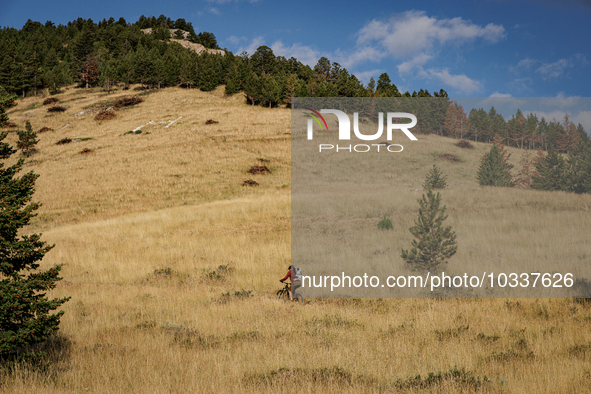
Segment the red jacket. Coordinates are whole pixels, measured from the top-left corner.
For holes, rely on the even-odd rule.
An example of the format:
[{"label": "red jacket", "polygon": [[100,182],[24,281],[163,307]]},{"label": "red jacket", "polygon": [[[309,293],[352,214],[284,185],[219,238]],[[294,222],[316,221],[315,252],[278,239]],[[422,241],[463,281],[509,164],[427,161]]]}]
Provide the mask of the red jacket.
[{"label": "red jacket", "polygon": [[291,269],[289,270],[288,271],[285,277],[284,278],[279,281],[282,282],[283,282],[292,276],[291,275],[292,270]]}]

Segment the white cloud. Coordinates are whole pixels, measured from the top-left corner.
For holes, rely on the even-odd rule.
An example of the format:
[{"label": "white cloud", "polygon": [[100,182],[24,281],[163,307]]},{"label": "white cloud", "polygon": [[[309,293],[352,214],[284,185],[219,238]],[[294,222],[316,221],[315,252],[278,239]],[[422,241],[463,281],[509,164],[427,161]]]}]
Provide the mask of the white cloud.
[{"label": "white cloud", "polygon": [[429,78],[434,78],[438,79],[443,83],[465,94],[471,94],[482,90],[483,88],[482,84],[478,81],[474,80],[470,78],[465,75],[454,75],[450,74],[448,68],[441,70],[430,69],[425,71],[421,70],[419,73],[419,75]]},{"label": "white cloud", "polygon": [[[540,111],[534,110],[532,111],[522,111],[525,113],[532,113],[537,115],[538,119],[544,118],[546,122],[555,121],[560,122],[560,124],[563,120],[565,115],[565,111],[561,110],[545,111]],[[570,121],[572,119],[569,114]]]},{"label": "white cloud", "polygon": [[519,61],[517,65],[513,66],[509,66],[509,70],[518,75],[521,70],[530,71],[533,66],[540,63],[538,60],[532,59],[528,57],[527,57]]},{"label": "white cloud", "polygon": [[422,53],[410,60],[402,63],[399,65],[397,67],[399,73],[407,73],[418,67],[423,65],[434,56]]},{"label": "white cloud", "polygon": [[380,69],[375,69],[373,70],[361,72],[354,72],[353,74],[361,81],[365,84],[369,83],[370,78],[372,78],[372,76],[377,83],[377,77],[382,74],[385,71]]},{"label": "white cloud", "polygon": [[573,122],[576,125],[581,124],[588,133],[591,129],[591,110],[587,111],[581,111],[577,112],[571,111],[567,111],[558,109],[556,110],[548,111],[528,110],[522,111],[525,113],[533,113],[537,115],[538,119],[544,118],[546,122],[555,121],[561,123],[564,121],[565,114],[569,113],[569,120]]},{"label": "white cloud", "polygon": [[298,43],[294,44],[289,47],[285,46],[281,41],[277,41],[270,46],[276,56],[282,56],[288,59],[292,57],[296,58],[299,61],[312,67],[316,64],[319,58],[323,56],[320,52],[308,46],[303,45]]},{"label": "white cloud", "polygon": [[533,59],[529,58],[525,58],[521,60],[517,65],[518,68],[522,68],[526,70],[532,69],[531,68],[532,66],[537,63],[537,61]]},{"label": "white cloud", "polygon": [[234,45],[238,45],[242,42],[247,40],[247,38],[243,36],[239,37],[235,36],[231,36],[227,38],[226,41]]},{"label": "white cloud", "polygon": [[577,114],[573,116],[571,120],[577,125],[580,123],[589,134],[591,131],[591,110],[589,111],[582,111]]},{"label": "white cloud", "polygon": [[437,44],[441,45],[452,42],[465,42],[481,38],[492,43],[496,42],[505,37],[505,30],[502,25],[497,25],[490,23],[484,27],[476,25],[459,17],[451,19],[439,19],[425,15],[425,11],[408,11],[385,22],[374,20],[370,22],[359,31],[358,44],[366,44],[372,42],[376,42],[382,46],[391,54],[398,57],[403,57],[428,50]]},{"label": "white cloud", "polygon": [[530,86],[532,83],[532,79],[528,77],[524,78],[518,78],[511,82],[507,83],[507,86],[511,88],[511,90],[512,90],[519,93],[524,92],[533,92],[533,90]]},{"label": "white cloud", "polygon": [[545,63],[541,66],[535,71],[546,77],[558,77],[563,74],[565,69],[570,66],[569,62],[565,59],[560,59],[553,63]]},{"label": "white cloud", "polygon": [[495,92],[488,97],[512,97],[512,95],[507,93],[503,93]]},{"label": "white cloud", "polygon": [[384,58],[387,54],[383,51],[378,50],[374,47],[368,46],[357,46],[354,50],[346,52],[339,50],[335,51],[333,58],[340,64],[346,68],[349,68],[361,63],[369,61],[372,62],[378,62]]},{"label": "white cloud", "polygon": [[[483,91],[482,83],[463,74],[453,74],[446,68],[428,69],[427,65],[437,58],[442,46],[449,44],[456,45],[477,40],[483,40],[489,43],[494,43],[504,38],[506,34],[504,27],[496,24],[478,25],[460,17],[448,19],[427,16],[424,11],[408,11],[386,21],[372,20],[360,29],[357,34],[357,44],[354,48],[327,52],[299,43],[287,44],[279,39],[270,45],[276,55],[288,58],[294,57],[303,63],[314,67],[320,57],[324,56],[350,70],[363,63],[379,62],[390,56],[400,60],[397,69],[399,75],[420,77],[438,80],[460,92],[467,94]],[[245,51],[252,55],[260,45],[265,45],[263,37],[255,37],[250,44],[232,36],[228,41],[239,47],[238,52]],[[370,76],[377,77],[373,70],[356,76],[366,82]],[[231,0],[210,0],[228,2]]]},{"label": "white cloud", "polygon": [[261,36],[259,36],[254,38],[248,46],[244,47],[243,46],[239,47],[237,51],[235,52],[239,54],[243,52],[247,52],[250,56],[255,52],[256,52],[257,48],[264,44],[264,38]]},{"label": "white cloud", "polygon": [[417,75],[430,78],[436,78],[449,86],[465,93],[472,93],[482,90],[482,84],[464,75],[451,75],[448,69],[440,70],[430,69],[425,71],[423,67],[430,61],[436,58],[443,45],[450,44],[456,45],[481,39],[494,44],[506,36],[504,26],[490,23],[485,26],[477,25],[460,17],[449,19],[440,19],[428,16],[424,11],[407,11],[385,21],[373,20],[359,30],[357,42],[358,49],[350,59],[349,64],[356,64],[362,60],[378,61],[388,55],[404,61],[396,66],[399,74],[406,74],[416,71]]},{"label": "white cloud", "polygon": [[[378,61],[382,59],[385,54],[371,47],[358,48],[349,52],[345,52],[338,50],[332,53],[322,52],[309,46],[298,43],[289,46],[277,39],[270,47],[276,56],[282,56],[288,59],[292,56],[299,61],[312,67],[316,65],[319,59],[324,56],[346,68],[349,68],[365,61]],[[250,44],[246,46],[241,46],[237,51],[237,53],[245,51],[251,55],[255,52],[258,47],[266,44],[262,35],[254,38]],[[243,37],[238,37],[233,36],[227,39],[236,46],[247,39]]]},{"label": "white cloud", "polygon": [[565,73],[567,69],[572,68],[579,65],[584,65],[589,64],[584,55],[580,54],[576,54],[567,59],[560,59],[553,63],[544,63],[535,71],[541,74],[544,79],[551,78],[556,78],[561,76]]},{"label": "white cloud", "polygon": [[503,107],[518,108],[523,105],[526,101],[520,98],[509,96],[495,96],[491,95],[491,96],[479,102],[478,107],[487,108],[494,106],[498,110]]},{"label": "white cloud", "polygon": [[210,13],[216,15],[221,15],[221,13],[217,8],[213,7],[209,7],[205,10]]},{"label": "white cloud", "polygon": [[564,92],[559,92],[556,97],[541,98],[541,103],[544,105],[551,106],[551,107],[568,108],[580,104],[580,97],[576,96],[565,97]]}]

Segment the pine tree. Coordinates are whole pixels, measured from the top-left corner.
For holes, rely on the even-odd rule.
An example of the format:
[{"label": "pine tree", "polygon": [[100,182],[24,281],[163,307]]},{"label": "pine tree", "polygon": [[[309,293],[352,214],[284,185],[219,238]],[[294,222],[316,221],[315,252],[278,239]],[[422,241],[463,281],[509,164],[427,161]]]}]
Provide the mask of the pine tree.
[{"label": "pine tree", "polygon": [[262,93],[262,102],[267,103],[270,109],[274,103],[276,105],[280,98],[281,94],[281,88],[274,77],[270,74],[263,74],[261,78],[262,86],[261,95]]},{"label": "pine tree", "polygon": [[291,107],[292,98],[296,96],[296,91],[298,83],[298,79],[296,74],[292,74],[287,77],[285,81],[284,92],[283,102],[287,105],[288,108],[292,108]]},{"label": "pine tree", "polygon": [[215,89],[219,85],[218,80],[218,76],[216,72],[215,65],[215,57],[207,53],[203,53],[200,57],[199,66],[199,86],[200,90],[205,91],[211,91]]},{"label": "pine tree", "polygon": [[195,84],[196,80],[196,62],[191,54],[185,53],[181,53],[180,60],[180,64],[179,79],[181,86],[191,88]]},{"label": "pine tree", "polygon": [[443,227],[443,223],[448,216],[445,214],[446,210],[446,206],[440,207],[441,201],[440,193],[434,194],[432,189],[428,188],[426,193],[418,201],[420,206],[418,216],[413,227],[412,226],[409,230],[415,238],[412,242],[412,248],[408,250],[401,249],[401,256],[407,263],[412,265],[414,270],[428,271],[432,270],[436,271],[440,265],[456,253],[457,250],[456,235],[451,226]]},{"label": "pine tree", "polygon": [[524,141],[526,138],[526,121],[521,111],[517,109],[516,113],[507,123],[508,132],[509,136],[514,143],[516,147],[523,148]]},{"label": "pine tree", "polygon": [[209,32],[202,32],[197,35],[198,42],[203,45],[206,47],[204,48],[213,49],[219,49],[219,47],[217,43],[217,40],[214,34]]},{"label": "pine tree", "polygon": [[84,63],[81,69],[81,79],[85,84],[87,90],[90,84],[97,80],[100,74],[100,65],[98,61],[93,57],[89,57]]},{"label": "pine tree", "polygon": [[521,168],[515,178],[514,186],[525,189],[530,189],[531,187],[533,172],[532,167],[534,163],[529,150],[522,155],[520,162]]},{"label": "pine tree", "polygon": [[566,174],[565,178],[567,190],[577,193],[591,193],[591,143],[587,142],[580,142],[575,148],[571,149],[566,165]]},{"label": "pine tree", "polygon": [[367,86],[367,89],[371,96],[372,95],[373,95],[375,91],[376,83],[374,78],[372,77],[371,77],[369,82]]},{"label": "pine tree", "polygon": [[6,113],[6,110],[16,105],[16,102],[17,96],[13,95],[8,95],[5,90],[1,85],[0,87],[0,128],[7,124],[8,120],[8,117]]},{"label": "pine tree", "polygon": [[17,143],[17,147],[22,150],[24,156],[28,157],[35,152],[35,145],[40,141],[36,139],[37,135],[32,129],[32,126],[28,120],[26,123],[26,130],[23,131],[21,130],[17,132],[19,138]]},{"label": "pine tree", "polygon": [[469,131],[469,122],[467,117],[464,111],[463,107],[455,102],[450,102],[447,110],[444,122],[444,128],[446,131],[447,135],[456,138],[463,138],[463,135]]},{"label": "pine tree", "polygon": [[[16,177],[17,173],[22,169],[25,160],[21,158],[16,164],[6,168],[0,163],[0,359],[40,360],[44,353],[22,353],[28,346],[45,341],[58,327],[60,319],[64,312],[60,311],[55,314],[49,314],[70,298],[50,299],[46,296],[46,292],[54,288],[59,278],[60,265],[46,271],[38,270],[39,266],[38,262],[53,247],[41,240],[39,234],[19,236],[19,230],[28,225],[35,212],[39,207],[40,203],[30,203],[34,190],[34,183],[38,176],[32,172]],[[5,119],[3,110],[14,103],[14,98],[6,96],[0,88],[0,119]],[[6,143],[0,142],[0,159],[7,160],[15,151]],[[8,133],[4,132],[0,136],[2,142]],[[2,120],[0,126],[6,121]]]},{"label": "pine tree", "polygon": [[444,189],[447,185],[446,181],[447,177],[441,171],[438,166],[434,164],[432,168],[427,175],[423,187],[426,190],[430,188],[435,189]]},{"label": "pine tree", "polygon": [[230,68],[226,82],[225,91],[225,95],[229,95],[240,92],[240,77],[236,63],[231,63]]},{"label": "pine tree", "polygon": [[392,84],[389,75],[386,73],[382,73],[379,77],[375,90],[378,95],[382,97],[400,97],[400,93],[396,85]]},{"label": "pine tree", "polygon": [[577,146],[580,138],[580,134],[577,130],[577,128],[572,121],[570,121],[568,114],[565,114],[563,122],[560,126],[559,133],[556,139],[556,149],[560,152],[568,153]]},{"label": "pine tree", "polygon": [[537,174],[532,177],[532,188],[538,190],[564,190],[566,185],[565,174],[565,163],[563,159],[555,149],[551,147],[548,151],[547,155],[537,163],[536,168]]},{"label": "pine tree", "polygon": [[255,72],[251,71],[245,83],[244,93],[247,99],[247,103],[251,103],[253,105],[258,104],[260,100],[261,92],[262,87],[260,79]]},{"label": "pine tree", "polygon": [[513,185],[510,169],[514,167],[507,162],[501,150],[497,144],[494,144],[489,153],[486,154],[482,157],[479,169],[477,174],[477,178],[481,186],[494,186],[509,187]]}]

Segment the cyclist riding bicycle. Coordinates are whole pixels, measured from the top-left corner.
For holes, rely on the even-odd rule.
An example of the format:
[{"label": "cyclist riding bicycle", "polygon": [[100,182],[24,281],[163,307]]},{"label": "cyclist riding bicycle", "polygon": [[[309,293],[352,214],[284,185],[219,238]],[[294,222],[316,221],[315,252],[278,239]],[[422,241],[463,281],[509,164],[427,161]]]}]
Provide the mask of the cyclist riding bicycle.
[{"label": "cyclist riding bicycle", "polygon": [[289,294],[290,300],[293,300],[293,294],[295,294],[297,289],[301,286],[301,275],[300,275],[296,272],[296,268],[292,265],[288,266],[288,271],[284,278],[279,281],[282,283],[289,278],[290,278],[291,282],[291,290],[289,290]]}]

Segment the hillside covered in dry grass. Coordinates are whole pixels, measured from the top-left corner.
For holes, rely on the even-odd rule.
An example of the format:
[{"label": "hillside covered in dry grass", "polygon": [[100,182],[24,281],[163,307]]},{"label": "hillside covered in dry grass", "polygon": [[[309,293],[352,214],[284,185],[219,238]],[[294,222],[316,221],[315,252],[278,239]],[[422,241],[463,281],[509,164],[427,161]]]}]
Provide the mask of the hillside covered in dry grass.
[{"label": "hillside covered in dry grass", "polygon": [[[46,371],[2,371],[0,391],[13,393],[122,392],[146,393],[229,392],[276,392],[280,390],[331,393],[353,392],[524,393],[586,392],[591,390],[591,302],[568,299],[330,299],[291,303],[274,298],[290,260],[290,110],[247,106],[241,94],[226,98],[220,89],[212,92],[175,88],[145,93],[140,104],[114,110],[114,119],[95,121],[97,114],[131,92],[105,93],[72,88],[56,96],[68,109],[60,113],[48,113],[41,97],[23,99],[8,114],[20,129],[28,119],[35,129],[52,129],[39,134],[38,152],[28,158],[26,168],[40,174],[34,199],[44,204],[27,232],[43,232],[43,239],[57,246],[43,259],[43,267],[62,263],[63,279],[51,296],[70,296],[58,335],[46,344],[52,364]],[[459,234],[457,259],[488,258],[506,262],[509,256],[535,255],[538,245],[527,238],[540,230],[549,241],[558,234],[584,252],[568,258],[591,264],[589,246],[591,195],[478,187],[476,180],[478,161],[491,145],[476,143],[473,150],[458,148],[455,140],[429,135],[393,171],[401,190],[398,197],[412,202],[398,214],[392,237],[394,257],[399,236],[407,242],[424,176],[434,162],[447,174],[449,187],[443,192],[450,223]],[[503,247],[484,250],[473,246],[485,235]],[[249,168],[265,163],[271,174],[249,174]],[[523,151],[510,149],[515,165]],[[442,160],[444,154],[456,155],[460,161]],[[242,186],[249,178],[260,184],[256,187]],[[375,224],[382,217],[376,209]]]}]

